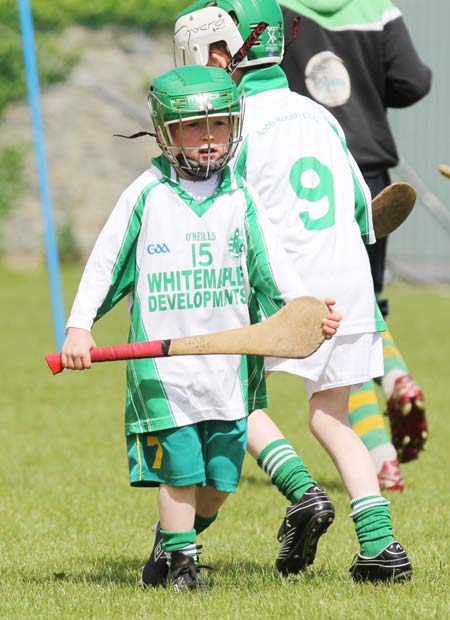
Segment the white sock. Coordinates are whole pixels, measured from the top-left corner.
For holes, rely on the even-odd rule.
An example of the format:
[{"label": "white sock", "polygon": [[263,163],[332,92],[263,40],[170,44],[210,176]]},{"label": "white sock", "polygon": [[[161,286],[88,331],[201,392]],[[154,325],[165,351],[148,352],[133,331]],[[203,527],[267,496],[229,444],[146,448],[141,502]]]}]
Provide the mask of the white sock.
[{"label": "white sock", "polygon": [[384,395],[386,402],[392,395],[394,390],[395,382],[398,378],[406,375],[405,371],[398,368],[394,368],[384,375],[382,379],[381,384]]},{"label": "white sock", "polygon": [[369,451],[375,466],[377,474],[379,474],[382,468],[383,464],[387,461],[397,460],[397,453],[395,447],[390,443],[380,445]]}]

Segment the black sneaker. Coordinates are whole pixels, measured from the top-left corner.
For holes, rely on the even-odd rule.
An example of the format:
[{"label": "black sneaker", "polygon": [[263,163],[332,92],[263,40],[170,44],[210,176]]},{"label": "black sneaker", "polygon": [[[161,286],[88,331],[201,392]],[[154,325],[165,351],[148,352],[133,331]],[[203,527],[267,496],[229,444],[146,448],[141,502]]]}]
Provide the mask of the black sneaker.
[{"label": "black sneaker", "polygon": [[158,520],[156,527],[155,539],[153,549],[149,558],[142,570],[141,577],[141,584],[144,588],[151,587],[155,587],[166,584],[169,570],[167,559],[167,557],[162,547],[162,537],[161,532],[160,523]]},{"label": "black sneaker", "polygon": [[205,585],[200,573],[200,566],[196,565],[195,560],[192,556],[185,555],[182,551],[175,551],[171,553],[170,568],[168,580],[175,592],[188,591],[192,590],[203,591],[205,590]]},{"label": "black sneaker", "polygon": [[365,557],[358,553],[355,557],[352,565],[350,568],[350,573],[355,581],[369,581],[373,582],[378,581],[400,581],[408,579],[412,576],[413,569],[408,557],[402,545],[397,542],[393,542],[377,555],[373,557]]},{"label": "black sneaker", "polygon": [[325,533],[333,521],[335,513],[333,505],[326,493],[320,487],[314,486],[308,489],[297,503],[287,508],[286,515],[278,533],[278,540],[281,546],[276,562],[276,568],[283,574],[297,573],[303,570],[314,561],[319,538]]}]

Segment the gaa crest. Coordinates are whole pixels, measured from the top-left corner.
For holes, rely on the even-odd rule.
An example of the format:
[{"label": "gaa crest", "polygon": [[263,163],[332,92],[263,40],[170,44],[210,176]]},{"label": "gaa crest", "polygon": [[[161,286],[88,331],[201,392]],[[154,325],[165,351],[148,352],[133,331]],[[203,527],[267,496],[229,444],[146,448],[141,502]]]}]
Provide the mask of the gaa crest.
[{"label": "gaa crest", "polygon": [[228,248],[229,252],[233,259],[237,261],[243,253],[244,249],[244,238],[239,228],[236,228],[233,234],[230,238],[228,244]]}]

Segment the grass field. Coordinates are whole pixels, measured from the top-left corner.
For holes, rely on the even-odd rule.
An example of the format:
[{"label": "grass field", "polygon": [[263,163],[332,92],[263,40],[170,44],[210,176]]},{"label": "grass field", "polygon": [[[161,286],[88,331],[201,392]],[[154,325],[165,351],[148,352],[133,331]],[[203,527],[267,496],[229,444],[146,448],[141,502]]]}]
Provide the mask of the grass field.
[{"label": "grass field", "polygon": [[[137,582],[141,565],[150,552],[153,535],[150,529],[156,519],[155,491],[129,488],[123,433],[124,363],[98,365],[87,373],[67,373],[53,378],[42,359],[54,346],[46,278],[43,272],[18,273],[0,268],[2,344],[0,406],[1,417],[0,434],[0,618],[7,620],[100,619],[104,620],[191,619],[201,620],[228,619],[370,620],[419,618],[445,620],[450,618],[449,582],[450,530],[448,512],[450,503],[449,468],[450,425],[449,418],[450,337],[447,324],[450,307],[450,289],[418,289],[399,284],[389,289],[392,319],[389,325],[426,393],[430,428],[429,448],[418,461],[402,467],[408,490],[390,498],[396,536],[407,547],[416,571],[412,582],[394,586],[353,584],[347,571],[357,547],[346,496],[333,467],[307,429],[302,383],[282,374],[270,380],[271,412],[334,500],[337,518],[319,546],[315,563],[304,575],[282,580],[273,567],[278,547],[276,533],[284,514],[285,500],[268,482],[252,460],[246,460],[242,482],[236,495],[230,498],[216,523],[199,539],[204,545],[202,560],[216,569],[207,575],[210,585],[207,593],[178,595],[165,590],[141,591]],[[126,309],[119,307],[94,332],[99,345],[127,340]],[[64,271],[64,286],[69,307],[80,270]]]}]

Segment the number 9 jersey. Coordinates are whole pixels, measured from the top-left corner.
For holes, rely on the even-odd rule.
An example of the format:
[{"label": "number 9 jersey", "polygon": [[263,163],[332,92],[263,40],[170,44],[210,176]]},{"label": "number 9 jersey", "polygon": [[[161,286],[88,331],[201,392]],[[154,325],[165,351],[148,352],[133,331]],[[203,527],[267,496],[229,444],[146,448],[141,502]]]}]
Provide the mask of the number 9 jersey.
[{"label": "number 9 jersey", "polygon": [[344,316],[337,337],[385,330],[385,326],[375,299],[369,261],[364,242],[374,242],[372,223],[370,193],[354,160],[348,150],[342,129],[329,112],[311,100],[289,90],[284,72],[276,65],[245,74],[239,86],[244,90],[246,106],[243,131],[244,141],[233,161],[233,166],[257,191],[264,207],[298,273],[311,294],[319,298],[331,297],[337,301],[335,309]]}]

